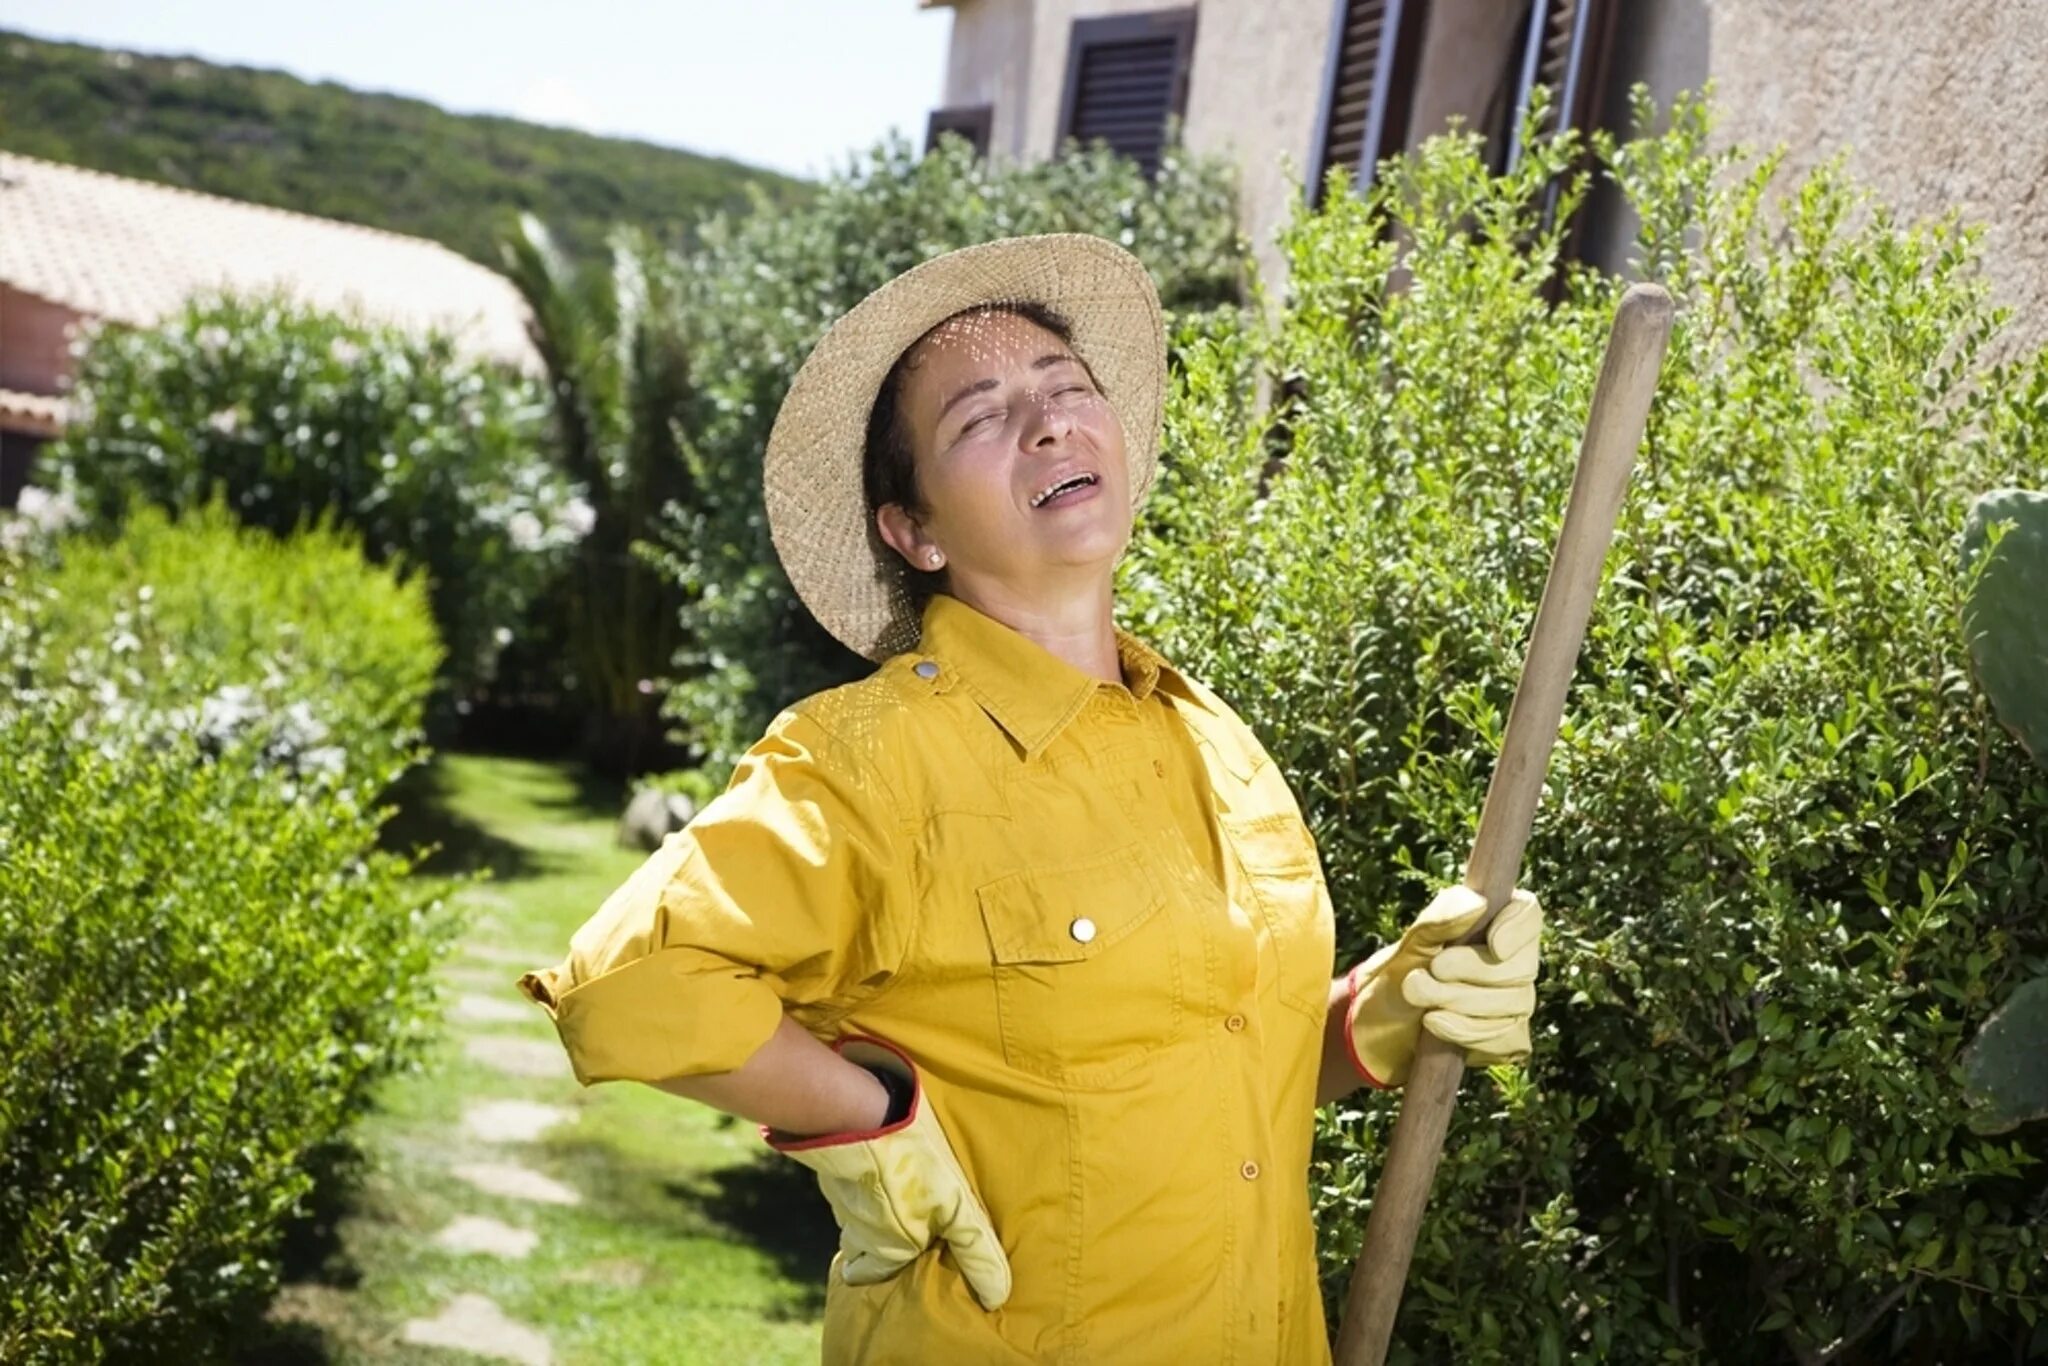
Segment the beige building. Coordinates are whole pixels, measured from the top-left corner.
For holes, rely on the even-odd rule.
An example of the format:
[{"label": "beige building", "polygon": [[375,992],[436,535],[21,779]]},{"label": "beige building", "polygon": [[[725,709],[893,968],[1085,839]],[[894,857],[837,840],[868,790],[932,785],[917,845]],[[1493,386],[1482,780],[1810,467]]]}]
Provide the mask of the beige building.
[{"label": "beige building", "polygon": [[62,427],[74,329],[86,319],[148,327],[174,312],[193,294],[209,291],[282,292],[301,303],[422,331],[432,328],[451,334],[466,352],[538,372],[539,358],[525,332],[525,304],[508,280],[434,242],[0,152],[0,509],[13,506],[39,446]]},{"label": "beige building", "polygon": [[[1576,127],[1625,127],[1628,87],[1641,80],[1661,102],[1714,81],[1723,141],[1791,147],[1790,169],[1803,170],[1846,147],[1851,171],[1911,219],[1958,207],[1987,226],[1986,261],[1997,298],[2015,307],[2015,340],[2043,340],[2048,248],[2033,200],[2048,170],[2048,0],[1181,0],[924,0],[954,13],[943,100],[930,126],[960,130],[993,156],[1030,160],[1050,156],[1066,137],[1099,137],[1143,161],[1156,156],[1166,118],[1179,115],[1190,148],[1229,156],[1240,166],[1244,227],[1269,278],[1280,268],[1272,240],[1293,189],[1318,185],[1332,164],[1368,173],[1373,160],[1412,147],[1456,116],[1487,135],[1496,166],[1516,156],[1511,134],[1534,83],[1559,91],[1558,113]],[[1574,228],[1574,249],[1615,269],[1625,261],[1634,226],[1611,193],[1592,197]]]}]

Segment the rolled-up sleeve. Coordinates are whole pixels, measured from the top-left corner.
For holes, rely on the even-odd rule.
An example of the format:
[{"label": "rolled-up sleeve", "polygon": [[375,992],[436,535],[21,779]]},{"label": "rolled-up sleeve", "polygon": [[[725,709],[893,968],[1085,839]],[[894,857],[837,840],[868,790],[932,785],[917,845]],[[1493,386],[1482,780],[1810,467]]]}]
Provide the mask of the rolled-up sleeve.
[{"label": "rolled-up sleeve", "polygon": [[888,980],[900,963],[906,933],[898,808],[871,762],[847,750],[830,732],[800,712],[785,712],[742,759],[727,790],[649,858],[574,935],[564,963],[521,978],[520,989],[550,1012],[580,1082],[661,1079],[735,1070],[768,1040],[786,1008],[830,1014],[848,1009]]}]

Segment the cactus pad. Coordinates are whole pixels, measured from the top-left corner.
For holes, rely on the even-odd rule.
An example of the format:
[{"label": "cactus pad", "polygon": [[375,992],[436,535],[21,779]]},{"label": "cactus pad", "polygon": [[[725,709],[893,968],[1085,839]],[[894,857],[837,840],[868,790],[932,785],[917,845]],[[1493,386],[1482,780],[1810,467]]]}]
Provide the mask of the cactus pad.
[{"label": "cactus pad", "polygon": [[2048,493],[2006,488],[1985,493],[1972,503],[1962,541],[1965,567],[1972,570],[1988,542],[1991,525],[2011,522],[1971,590],[1964,612],[1965,630],[1977,677],[1999,721],[2016,736],[2037,763],[2048,769]]},{"label": "cactus pad", "polygon": [[1999,1133],[2027,1121],[2048,1117],[2048,978],[2039,978],[2022,985],[1988,1021],[1964,1053],[1965,1076],[1978,1108],[1971,1121],[1980,1132]]}]

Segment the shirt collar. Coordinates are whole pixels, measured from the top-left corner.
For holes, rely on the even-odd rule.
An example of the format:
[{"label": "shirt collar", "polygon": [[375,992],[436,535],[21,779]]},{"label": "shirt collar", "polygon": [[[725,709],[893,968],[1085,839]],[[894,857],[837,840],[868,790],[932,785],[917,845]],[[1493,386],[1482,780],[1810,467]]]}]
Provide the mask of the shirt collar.
[{"label": "shirt collar", "polygon": [[[1024,751],[1027,759],[1035,757],[1083,710],[1103,682],[1083,672],[1023,634],[947,594],[934,594],[924,608],[919,650],[972,692],[983,707]],[[1182,698],[1194,699],[1182,676],[1157,650],[1119,626],[1115,630],[1120,663],[1131,695],[1141,702],[1162,686]]]}]

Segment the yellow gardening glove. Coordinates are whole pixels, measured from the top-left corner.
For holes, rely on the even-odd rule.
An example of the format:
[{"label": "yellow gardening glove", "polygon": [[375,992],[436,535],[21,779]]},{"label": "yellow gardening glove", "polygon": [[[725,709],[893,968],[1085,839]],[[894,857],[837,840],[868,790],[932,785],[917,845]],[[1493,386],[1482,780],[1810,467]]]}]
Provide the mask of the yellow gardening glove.
[{"label": "yellow gardening glove", "polygon": [[886,1069],[909,1078],[915,1087],[908,1116],[899,1123],[872,1131],[798,1139],[767,1135],[770,1146],[814,1170],[841,1230],[841,1275],[848,1285],[874,1284],[894,1276],[941,1238],[948,1245],[975,1298],[989,1311],[1000,1307],[1009,1297],[1012,1277],[1006,1255],[978,1198],[972,1191],[947,1138],[928,1105],[913,1065],[904,1054],[877,1039],[850,1038],[833,1045],[849,1062]]},{"label": "yellow gardening glove", "polygon": [[1480,1066],[1524,1060],[1530,1052],[1529,1026],[1534,1007],[1542,913],[1534,894],[1518,889],[1490,925],[1484,945],[1458,946],[1486,914],[1485,898],[1461,885],[1441,891],[1398,940],[1352,970],[1347,1036],[1353,1063],[1366,1081],[1380,1088],[1399,1087],[1407,1081],[1422,1029],[1465,1049],[1467,1065]]}]

